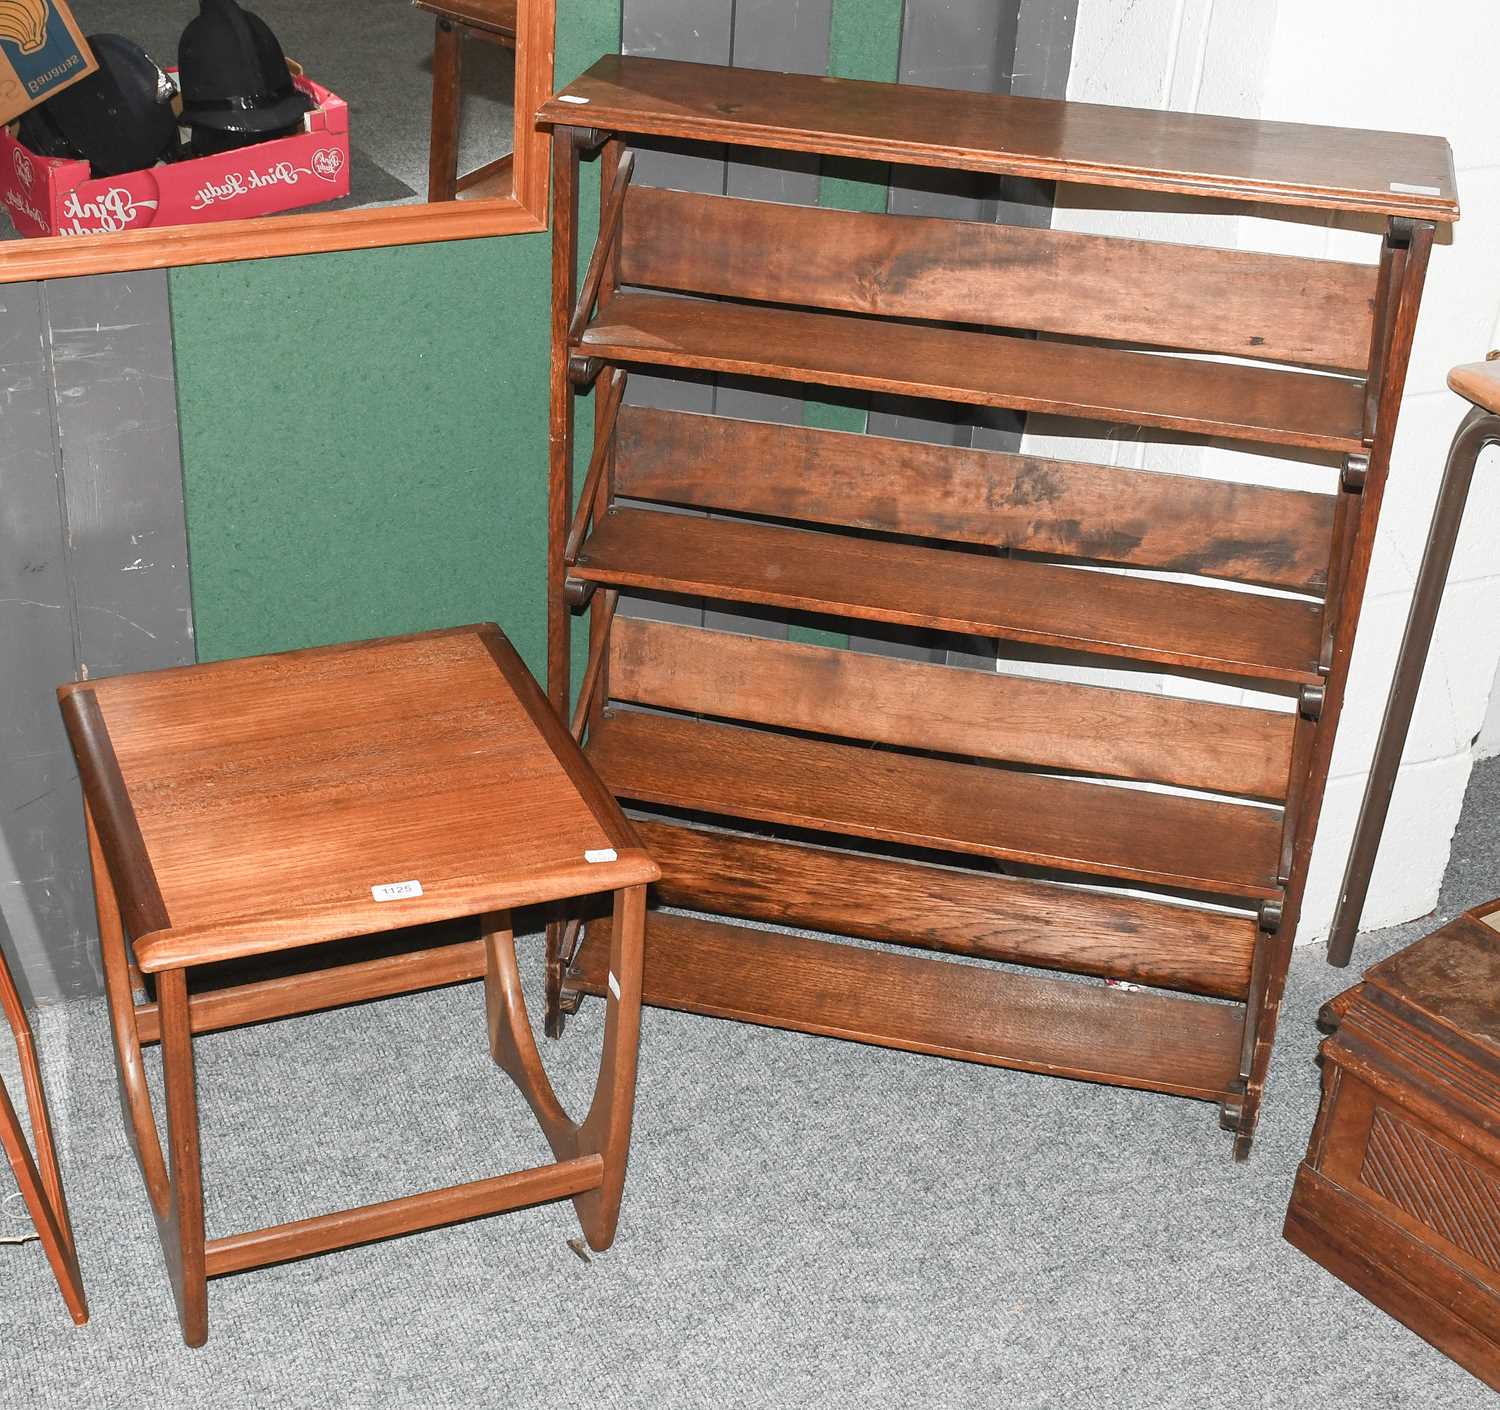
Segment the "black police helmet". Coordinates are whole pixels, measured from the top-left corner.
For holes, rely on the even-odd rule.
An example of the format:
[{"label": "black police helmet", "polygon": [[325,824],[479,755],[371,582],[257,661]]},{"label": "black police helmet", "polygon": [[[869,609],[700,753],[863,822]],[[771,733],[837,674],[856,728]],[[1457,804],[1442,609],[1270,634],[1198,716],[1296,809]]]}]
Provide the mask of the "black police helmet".
[{"label": "black police helmet", "polygon": [[294,84],[280,43],[259,15],[243,10],[234,0],[201,0],[200,13],[186,26],[179,43],[179,75],[183,99],[183,120],[191,127],[193,151],[202,154],[225,151],[288,134],[298,129],[302,115],[314,107],[313,101]]},{"label": "black police helmet", "polygon": [[26,110],[19,120],[18,139],[25,148],[37,155],[50,158],[78,160],[83,156],[66,137],[47,113],[47,103]]},{"label": "black police helmet", "polygon": [[46,156],[75,153],[89,161],[94,177],[113,176],[152,166],[167,155],[177,142],[177,123],[171,104],[173,89],[164,73],[139,45],[117,34],[89,34],[88,43],[98,60],[99,70],[61,91],[40,106],[31,122],[23,124],[22,141],[35,140],[39,145],[33,149]]}]

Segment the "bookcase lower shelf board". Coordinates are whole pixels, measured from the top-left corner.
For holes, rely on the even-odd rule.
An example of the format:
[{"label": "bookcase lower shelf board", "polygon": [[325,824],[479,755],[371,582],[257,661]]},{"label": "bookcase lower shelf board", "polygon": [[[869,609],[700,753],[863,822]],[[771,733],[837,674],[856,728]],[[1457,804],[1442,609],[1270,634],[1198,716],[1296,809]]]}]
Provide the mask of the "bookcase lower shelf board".
[{"label": "bookcase lower shelf board", "polygon": [[[643,1002],[657,1006],[977,1062],[1216,1101],[1232,1097],[1238,1077],[1243,1015],[1233,1006],[981,968],[657,912],[649,920]],[[592,922],[570,978],[576,989],[597,996],[607,993],[609,922]]]},{"label": "bookcase lower shelf board", "polygon": [[[542,108],[555,137],[548,585],[548,690],[612,795],[633,809],[662,874],[648,923],[644,1002],[729,1019],[1212,1101],[1242,1158],[1253,1139],[1355,639],[1428,257],[1437,225],[1457,219],[1450,150],[1441,139],[1154,113],[609,56]],[[836,210],[640,186],[629,145],[638,139],[828,155],[1223,200],[1384,217],[1378,265],[974,222]],[[638,375],[707,384],[719,378],[1061,415],[1148,442],[1144,469],[638,406]],[[558,1037],[573,1001],[607,987],[608,921],[574,919],[548,928],[548,1033]],[[1165,475],[1151,459],[1206,438],[1289,462],[1276,484],[1244,484],[1226,455]],[[741,632],[642,618],[632,593],[743,617]],[[599,235],[579,279],[580,166],[598,155]],[[938,663],[954,637],[993,643],[1001,668],[987,673]],[[839,636],[930,644],[929,660],[874,655],[836,644]],[[587,610],[588,662],[574,696],[574,614]],[[1058,655],[1097,669],[1081,679],[1034,665]],[[1139,689],[1131,670],[1172,678],[1162,690]],[[794,640],[802,622],[830,628],[834,639]],[[580,398],[591,398],[592,444],[579,428]]]}]

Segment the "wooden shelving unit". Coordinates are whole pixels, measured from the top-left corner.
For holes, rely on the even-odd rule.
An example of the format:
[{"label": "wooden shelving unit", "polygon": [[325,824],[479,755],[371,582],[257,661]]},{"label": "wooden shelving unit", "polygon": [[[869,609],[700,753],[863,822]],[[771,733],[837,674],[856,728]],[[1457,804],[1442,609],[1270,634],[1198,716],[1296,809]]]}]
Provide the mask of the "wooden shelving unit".
[{"label": "wooden shelving unit", "polygon": [[[1243,1156],[1253,1134],[1347,674],[1426,265],[1436,226],[1458,216],[1450,153],[1441,139],[1114,109],[609,56],[542,108],[555,140],[549,690],[612,792],[642,816],[642,835],[663,870],[657,901],[648,925],[645,1002],[751,1022],[1215,1101]],[[633,186],[629,139],[669,138],[1053,179],[1385,220],[1378,267],[954,221],[797,207]],[[1071,417],[1295,452],[1307,487],[1292,489],[635,407],[623,394],[633,368],[719,372]],[[621,591],[669,594],[1016,642],[1283,694],[1282,710],[925,663],[628,617],[615,611]],[[608,922],[552,931],[548,1030],[577,996],[607,991]],[[600,154],[601,230],[581,285],[577,277],[580,156]],[[593,451],[581,485],[574,482],[576,397],[593,389]],[[571,613],[589,608],[589,659],[575,702],[570,675]],[[906,947],[900,951],[789,936],[778,925]],[[1129,979],[1149,993],[1076,980]]]}]

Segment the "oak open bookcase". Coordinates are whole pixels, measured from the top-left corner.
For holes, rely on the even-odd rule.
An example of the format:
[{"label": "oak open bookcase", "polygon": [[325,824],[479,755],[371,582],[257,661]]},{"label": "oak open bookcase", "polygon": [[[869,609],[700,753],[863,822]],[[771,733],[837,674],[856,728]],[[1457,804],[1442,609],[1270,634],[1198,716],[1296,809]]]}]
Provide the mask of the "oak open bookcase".
[{"label": "oak open bookcase", "polygon": [[[1434,229],[1458,216],[1451,157],[1442,139],[972,94],[608,56],[542,108],[555,137],[548,688],[664,871],[647,931],[646,1003],[1209,1101],[1245,1155],[1252,1139],[1345,685]],[[1204,198],[1304,220],[1352,211],[1386,230],[1378,266],[995,225],[766,203],[633,185],[632,137],[753,147],[1117,187],[1167,197],[1170,211]],[[731,374],[1075,417],[1294,456],[1301,488],[1291,489],[637,407],[623,394],[632,369]],[[994,673],[630,617],[616,610],[621,593],[666,594],[1022,643],[1280,694],[1280,709],[1022,675]],[[606,990],[608,920],[552,929],[548,1028],[577,996]],[[579,158],[598,153],[601,184],[599,238],[579,287]],[[593,452],[579,484],[574,479],[576,398],[593,394]],[[571,613],[589,609],[588,661],[576,696],[570,680]],[[887,949],[789,936],[768,924],[886,943]]]}]

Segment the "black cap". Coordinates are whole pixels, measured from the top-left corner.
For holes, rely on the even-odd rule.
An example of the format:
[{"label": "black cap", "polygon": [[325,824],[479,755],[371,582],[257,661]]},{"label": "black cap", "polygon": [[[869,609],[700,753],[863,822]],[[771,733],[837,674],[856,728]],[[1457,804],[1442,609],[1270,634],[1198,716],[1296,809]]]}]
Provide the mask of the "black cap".
[{"label": "black cap", "polygon": [[[153,166],[177,142],[177,124],[171,105],[173,88],[163,72],[138,44],[117,34],[103,33],[86,37],[99,65],[98,70],[48,99],[27,131],[41,143],[49,128],[64,139],[67,146],[90,162],[94,177],[112,176]],[[61,155],[53,151],[38,151],[42,155]]]},{"label": "black cap", "polygon": [[222,136],[213,145],[221,149],[269,138],[295,128],[303,115],[314,106],[312,99],[294,85],[280,42],[259,15],[244,10],[233,0],[201,0],[200,14],[186,26],[179,43],[179,77],[182,91],[184,120],[195,129],[195,147],[199,146],[200,129]]}]

